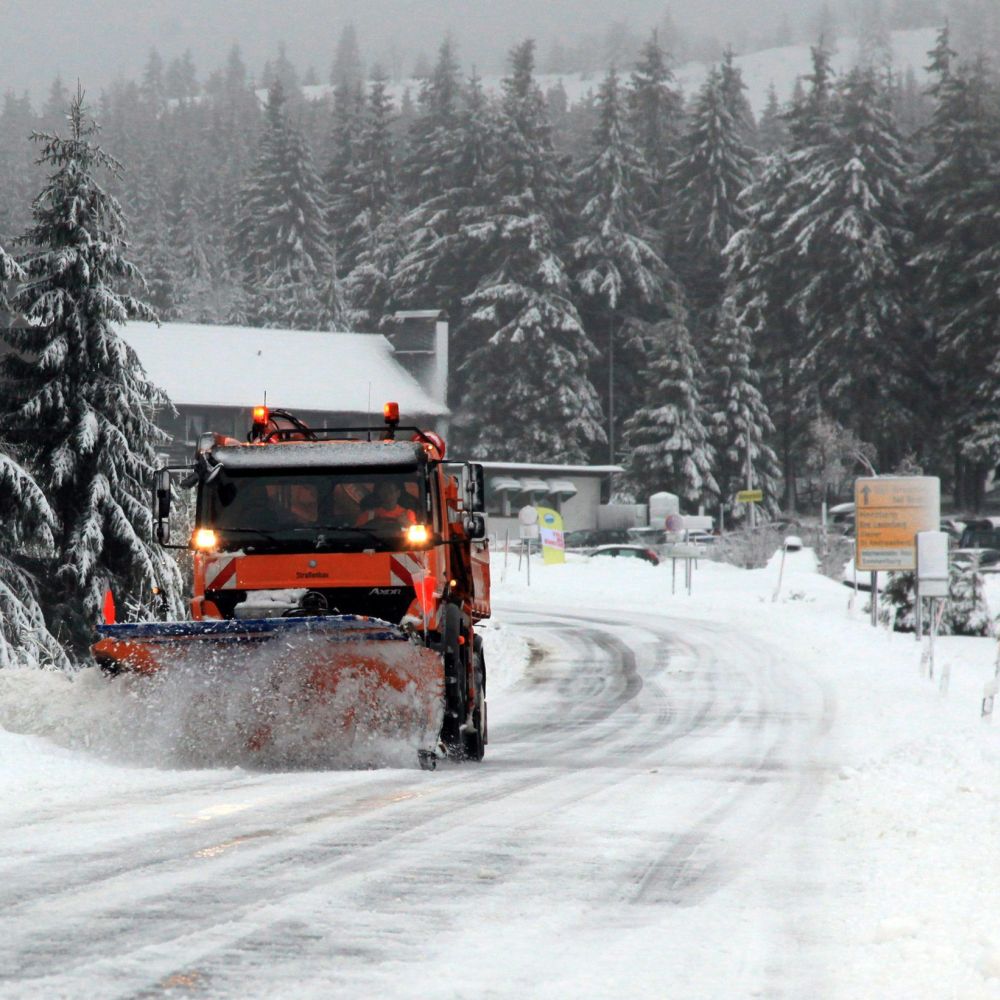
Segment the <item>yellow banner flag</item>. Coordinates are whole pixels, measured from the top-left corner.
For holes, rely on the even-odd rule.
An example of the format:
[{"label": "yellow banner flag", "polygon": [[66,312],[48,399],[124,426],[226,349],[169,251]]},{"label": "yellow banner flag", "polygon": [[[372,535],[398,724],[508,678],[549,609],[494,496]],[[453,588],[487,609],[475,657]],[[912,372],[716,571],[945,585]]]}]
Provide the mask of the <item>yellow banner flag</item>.
[{"label": "yellow banner flag", "polygon": [[543,559],[544,564],[554,564],[565,563],[564,523],[560,514],[553,509],[537,506],[539,532],[542,545]]}]

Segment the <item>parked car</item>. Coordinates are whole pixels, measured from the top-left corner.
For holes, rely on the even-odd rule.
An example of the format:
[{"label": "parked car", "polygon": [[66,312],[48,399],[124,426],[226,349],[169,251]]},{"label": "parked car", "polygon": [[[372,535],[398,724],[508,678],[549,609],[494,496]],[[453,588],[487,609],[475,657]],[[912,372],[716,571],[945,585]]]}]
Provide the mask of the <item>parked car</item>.
[{"label": "parked car", "polygon": [[609,544],[599,546],[589,553],[590,557],[607,557],[642,560],[654,565],[658,565],[660,561],[658,554],[651,548],[637,544]]},{"label": "parked car", "polygon": [[968,549],[956,549],[951,552],[949,557],[952,565],[962,569],[974,569],[978,572],[987,574],[1000,573],[1000,549],[986,548],[972,548]]},{"label": "parked car", "polygon": [[957,548],[962,550],[969,549],[1000,549],[1000,517],[987,517],[967,521],[959,539]]},{"label": "parked car", "polygon": [[712,545],[717,541],[717,537],[709,532],[697,531],[687,532],[686,541],[689,543],[701,545]]},{"label": "parked car", "polygon": [[660,546],[667,542],[667,533],[664,528],[651,526],[629,528],[627,532],[627,540],[630,544],[649,547]]},{"label": "parked car", "polygon": [[580,529],[566,532],[564,536],[566,550],[585,551],[606,544],[617,544],[626,543],[630,540],[626,529]]}]

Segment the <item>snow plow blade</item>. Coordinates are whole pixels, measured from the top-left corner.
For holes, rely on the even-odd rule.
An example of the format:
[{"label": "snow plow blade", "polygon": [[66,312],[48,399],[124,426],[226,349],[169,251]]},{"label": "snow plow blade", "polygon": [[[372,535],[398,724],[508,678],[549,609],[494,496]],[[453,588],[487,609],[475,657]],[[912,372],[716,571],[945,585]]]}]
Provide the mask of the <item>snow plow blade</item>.
[{"label": "snow plow blade", "polygon": [[282,729],[295,729],[295,742],[301,745],[304,730],[312,743],[334,750],[356,751],[377,746],[381,740],[426,752],[437,745],[443,717],[444,671],[442,657],[396,626],[382,620],[349,615],[292,618],[101,625],[92,651],[99,665],[111,673],[128,673],[166,682],[176,674],[224,693],[228,689],[252,692],[228,718],[244,735],[247,748],[258,751],[282,740]]}]

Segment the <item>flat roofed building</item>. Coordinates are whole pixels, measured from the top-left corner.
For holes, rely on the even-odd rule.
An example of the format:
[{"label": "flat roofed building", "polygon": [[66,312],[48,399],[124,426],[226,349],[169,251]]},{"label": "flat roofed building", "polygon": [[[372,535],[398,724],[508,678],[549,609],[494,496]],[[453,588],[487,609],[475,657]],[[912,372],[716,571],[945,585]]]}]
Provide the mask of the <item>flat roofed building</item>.
[{"label": "flat roofed building", "polygon": [[486,483],[487,509],[490,533],[502,538],[508,531],[510,538],[519,538],[518,510],[527,505],[551,507],[561,513],[566,531],[598,528],[598,510],[608,492],[607,485],[613,475],[623,472],[622,467],[615,465],[564,465],[483,461]]}]

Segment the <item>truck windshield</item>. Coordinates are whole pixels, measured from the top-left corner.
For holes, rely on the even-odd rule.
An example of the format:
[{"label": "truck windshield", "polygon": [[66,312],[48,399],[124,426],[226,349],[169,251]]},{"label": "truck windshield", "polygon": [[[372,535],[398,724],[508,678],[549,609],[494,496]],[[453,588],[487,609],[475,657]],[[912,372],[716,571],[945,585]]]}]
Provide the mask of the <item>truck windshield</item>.
[{"label": "truck windshield", "polygon": [[229,473],[224,469],[204,486],[199,524],[219,531],[224,546],[257,549],[315,549],[353,551],[370,548],[395,549],[406,548],[405,532],[410,524],[428,521],[421,479],[417,471],[379,472],[369,469],[332,473],[251,471]]}]

